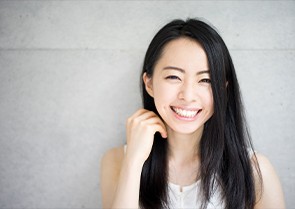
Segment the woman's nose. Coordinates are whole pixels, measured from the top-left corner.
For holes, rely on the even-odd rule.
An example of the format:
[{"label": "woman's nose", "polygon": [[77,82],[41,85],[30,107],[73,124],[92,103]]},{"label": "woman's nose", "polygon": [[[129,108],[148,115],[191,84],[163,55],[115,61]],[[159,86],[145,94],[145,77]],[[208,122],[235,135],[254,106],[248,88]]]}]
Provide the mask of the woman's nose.
[{"label": "woman's nose", "polygon": [[184,82],[180,89],[179,94],[179,98],[180,100],[184,100],[186,102],[192,102],[196,101],[196,90],[194,84],[190,82],[186,82],[185,84]]}]

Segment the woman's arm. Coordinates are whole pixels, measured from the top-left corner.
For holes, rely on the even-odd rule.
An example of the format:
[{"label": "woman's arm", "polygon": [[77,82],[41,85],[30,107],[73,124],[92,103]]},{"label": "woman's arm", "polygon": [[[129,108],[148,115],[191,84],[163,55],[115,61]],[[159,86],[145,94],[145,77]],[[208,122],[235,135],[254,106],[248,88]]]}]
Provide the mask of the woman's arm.
[{"label": "woman's arm", "polygon": [[128,162],[124,155],[124,147],[119,148],[115,148],[108,151],[104,156],[101,163],[101,173],[100,180],[101,184],[102,202],[102,206],[107,209],[112,208],[123,208],[121,207],[130,208],[138,208],[139,188],[140,182],[140,178],[142,166],[137,166]]},{"label": "woman's arm", "polygon": [[[260,154],[256,154],[258,163],[260,167],[262,179],[263,181],[262,188],[258,186],[257,190],[262,192],[257,192],[257,204],[255,205],[255,209],[285,209],[285,205],[283,192],[281,184],[279,179],[275,171],[275,170],[269,161],[266,157]],[[256,181],[257,183],[258,182],[258,178],[256,176]],[[258,183],[255,184],[258,185],[260,184]]]},{"label": "woman's arm", "polygon": [[140,178],[143,164],[137,164],[130,161],[126,158],[123,161],[122,167],[118,180],[117,188],[115,194],[111,209],[112,208],[131,208],[129,209],[135,208],[139,208],[139,198],[140,182]]},{"label": "woman's arm", "polygon": [[100,187],[102,199],[102,206],[104,209],[109,208],[111,208],[119,178],[120,172],[122,166],[122,162],[124,157],[124,148],[122,147],[120,148],[114,148],[106,152],[103,157],[101,162],[100,171]]},{"label": "woman's arm", "polygon": [[142,168],[145,161],[148,157],[150,153],[154,138],[154,134],[159,131],[163,137],[167,137],[166,129],[164,124],[156,114],[150,111],[141,109],[129,118],[127,124],[127,147],[126,154],[123,153],[123,157],[119,158],[124,160],[116,160],[118,156],[115,151],[111,151],[106,154],[102,160],[101,175],[101,190],[102,194],[103,208],[131,208],[139,208],[139,200],[140,180]]}]

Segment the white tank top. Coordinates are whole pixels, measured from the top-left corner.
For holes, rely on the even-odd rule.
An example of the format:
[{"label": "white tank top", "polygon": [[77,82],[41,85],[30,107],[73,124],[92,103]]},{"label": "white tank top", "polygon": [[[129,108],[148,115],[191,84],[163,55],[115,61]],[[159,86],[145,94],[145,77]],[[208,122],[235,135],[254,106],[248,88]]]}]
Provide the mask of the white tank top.
[{"label": "white tank top", "polygon": [[[198,181],[188,186],[181,186],[174,184],[170,182],[168,184],[168,189],[169,205],[168,203],[169,208],[174,209],[194,209],[199,208],[201,207],[200,182],[201,181]],[[222,200],[221,195],[220,189],[218,186],[216,190],[211,197],[209,203],[208,201],[207,209],[221,209],[225,207],[225,206]],[[252,156],[253,152],[249,149],[250,156]],[[124,146],[124,151],[126,152],[127,145]]]},{"label": "white tank top", "polygon": [[[183,186],[181,191],[181,186],[169,182],[168,185],[169,205],[171,209],[175,208],[180,209],[190,209],[195,208],[193,209],[199,208],[201,207],[200,190],[200,181],[198,181],[188,186]],[[207,206],[208,209],[219,209],[224,208],[223,202],[222,202],[220,194],[220,191],[217,189],[212,196]]]}]

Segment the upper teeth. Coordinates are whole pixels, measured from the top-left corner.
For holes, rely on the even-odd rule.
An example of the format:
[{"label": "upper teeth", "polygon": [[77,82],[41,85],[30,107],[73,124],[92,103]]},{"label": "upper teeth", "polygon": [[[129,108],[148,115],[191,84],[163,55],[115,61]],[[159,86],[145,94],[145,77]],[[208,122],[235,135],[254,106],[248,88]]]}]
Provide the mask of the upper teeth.
[{"label": "upper teeth", "polygon": [[194,117],[198,112],[199,111],[186,110],[174,107],[173,106],[173,110],[179,115],[185,117]]}]

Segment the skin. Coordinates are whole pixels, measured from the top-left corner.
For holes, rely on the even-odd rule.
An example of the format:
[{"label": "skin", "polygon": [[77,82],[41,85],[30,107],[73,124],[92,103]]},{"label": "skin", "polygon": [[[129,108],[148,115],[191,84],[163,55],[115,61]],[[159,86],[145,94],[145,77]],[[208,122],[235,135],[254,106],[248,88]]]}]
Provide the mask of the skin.
[{"label": "skin", "polygon": [[[125,154],[123,147],[111,149],[103,156],[101,167],[101,187],[103,208],[139,208],[139,199],[140,177],[143,164],[149,155],[152,147],[154,134],[158,132],[168,140],[169,148],[168,162],[169,168],[169,182],[183,186],[190,185],[196,181],[195,177],[198,173],[200,162],[200,158],[196,150],[198,150],[199,142],[203,132],[204,123],[214,114],[212,92],[210,82],[210,75],[208,69],[207,57],[201,46],[197,43],[188,39],[181,38],[168,43],[164,50],[163,54],[156,65],[153,76],[143,75],[143,79],[147,92],[154,98],[156,107],[163,120],[163,121],[154,113],[144,109],[140,109],[128,118],[126,127],[127,137],[127,149]],[[253,165],[258,163],[261,170],[263,181],[263,189],[259,186],[256,173],[256,181],[257,191],[263,191],[261,196],[261,192],[256,192],[259,200],[254,209],[267,208],[285,208],[283,193],[279,180],[270,162],[262,154],[256,154],[257,161],[253,158]],[[185,114],[183,110],[191,111]],[[175,113],[177,107],[179,115]],[[179,113],[180,109],[182,109],[182,113]],[[191,114],[188,118],[188,113]]]}]

